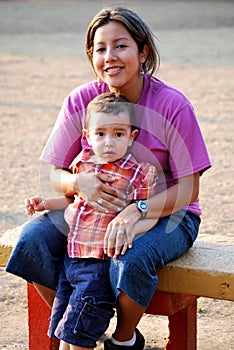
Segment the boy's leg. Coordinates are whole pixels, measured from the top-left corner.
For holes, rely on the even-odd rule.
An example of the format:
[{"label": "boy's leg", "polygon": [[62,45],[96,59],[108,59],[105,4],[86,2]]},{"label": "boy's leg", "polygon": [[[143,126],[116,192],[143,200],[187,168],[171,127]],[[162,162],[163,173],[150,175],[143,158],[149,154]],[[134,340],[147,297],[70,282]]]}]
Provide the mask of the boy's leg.
[{"label": "boy's leg", "polygon": [[63,341],[61,341],[60,344],[59,350],[93,350],[93,348],[85,348],[69,344]]},{"label": "boy's leg", "polygon": [[71,349],[69,344],[63,341],[60,341],[60,343],[59,350],[70,350]]},{"label": "boy's leg", "polygon": [[[91,258],[87,259],[77,258],[69,258],[65,256],[66,276],[73,289],[69,301],[67,308],[62,319],[58,324],[54,333],[56,337],[66,343],[71,344],[70,349],[91,349],[96,347],[96,342],[107,329],[110,321],[114,314],[113,307],[115,304],[115,299],[110,285],[109,276],[109,261],[102,260]],[[57,292],[55,302],[59,296]]]}]

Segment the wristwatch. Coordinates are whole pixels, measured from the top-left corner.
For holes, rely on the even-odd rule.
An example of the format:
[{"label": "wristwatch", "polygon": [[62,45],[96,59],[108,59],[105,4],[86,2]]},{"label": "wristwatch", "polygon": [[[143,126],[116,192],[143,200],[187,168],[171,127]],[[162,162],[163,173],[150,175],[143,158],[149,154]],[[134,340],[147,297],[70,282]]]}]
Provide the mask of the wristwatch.
[{"label": "wristwatch", "polygon": [[141,200],[137,201],[136,202],[137,208],[140,213],[141,213],[141,218],[139,219],[144,219],[146,217],[148,210],[148,205],[145,201]]}]

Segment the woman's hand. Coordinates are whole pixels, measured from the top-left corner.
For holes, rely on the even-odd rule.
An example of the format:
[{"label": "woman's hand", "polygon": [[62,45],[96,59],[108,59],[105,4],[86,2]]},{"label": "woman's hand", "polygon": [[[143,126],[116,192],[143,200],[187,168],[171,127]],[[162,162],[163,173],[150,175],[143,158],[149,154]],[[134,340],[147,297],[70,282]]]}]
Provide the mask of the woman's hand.
[{"label": "woman's hand", "polygon": [[79,192],[79,196],[92,205],[96,210],[104,212],[117,212],[121,211],[126,204],[125,202],[126,196],[122,193],[111,187],[111,184],[115,179],[107,175],[101,174],[94,174],[80,173],[77,178],[78,184],[77,189]]},{"label": "woman's hand", "polygon": [[135,203],[129,205],[110,222],[107,229],[104,239],[104,252],[110,257],[117,258],[119,254],[124,255],[128,249],[132,249],[132,243],[134,238],[139,234],[147,231],[156,225],[159,219],[146,219],[140,220],[141,216],[137,208]]},{"label": "woman's hand", "polygon": [[138,221],[140,217],[140,213],[137,213],[135,204],[129,205],[114,218],[108,225],[104,239],[104,252],[110,257],[116,258],[120,253],[124,254],[128,248],[132,248],[132,241],[134,237],[133,234],[134,234],[133,229],[134,224]]},{"label": "woman's hand", "polygon": [[118,212],[122,210],[126,205],[125,201],[126,197],[124,194],[111,187],[111,183],[116,180],[109,175],[92,173],[86,173],[72,174],[68,171],[60,168],[54,167],[51,172],[51,176],[50,177],[53,188],[58,192],[62,193],[66,196],[73,196],[75,193],[81,197],[99,211],[106,212]]}]

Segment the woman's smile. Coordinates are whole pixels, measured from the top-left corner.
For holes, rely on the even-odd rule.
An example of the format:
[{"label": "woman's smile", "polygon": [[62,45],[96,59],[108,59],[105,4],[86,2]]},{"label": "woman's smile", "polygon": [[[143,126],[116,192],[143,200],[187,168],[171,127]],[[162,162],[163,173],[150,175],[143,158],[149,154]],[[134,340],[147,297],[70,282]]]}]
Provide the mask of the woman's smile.
[{"label": "woman's smile", "polygon": [[123,70],[123,67],[107,67],[109,68],[105,68],[104,71],[109,75],[115,75],[119,73]]}]

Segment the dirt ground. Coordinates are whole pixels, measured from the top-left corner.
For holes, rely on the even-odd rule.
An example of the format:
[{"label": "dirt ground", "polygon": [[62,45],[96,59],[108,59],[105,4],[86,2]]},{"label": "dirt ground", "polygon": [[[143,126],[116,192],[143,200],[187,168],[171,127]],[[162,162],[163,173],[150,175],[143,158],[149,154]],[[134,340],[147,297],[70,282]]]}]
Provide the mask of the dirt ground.
[{"label": "dirt ground", "polygon": [[[84,57],[83,51],[85,30],[90,19],[105,3],[101,1],[54,1],[0,1],[0,146],[2,166],[0,184],[0,235],[5,231],[23,223],[28,220],[23,210],[23,201],[26,196],[38,193],[48,195],[51,191],[48,181],[49,167],[38,162],[40,153],[54,123],[63,100],[72,88],[93,78],[92,73]],[[201,178],[201,203],[203,210],[203,218],[199,239],[234,245],[234,231],[233,208],[234,197],[233,136],[233,116],[234,58],[233,29],[234,5],[232,1],[152,1],[121,1],[121,3],[134,8],[147,22],[159,39],[158,44],[162,62],[158,75],[162,79],[180,88],[189,98],[193,104],[214,166]],[[26,283],[0,269],[0,349],[28,349]],[[233,350],[234,318],[234,310],[232,302],[200,298],[198,304],[198,350]],[[167,317],[145,315],[138,328],[145,334],[147,349],[162,350],[164,341],[167,336]],[[116,320],[114,318],[108,331],[110,335]]]}]

